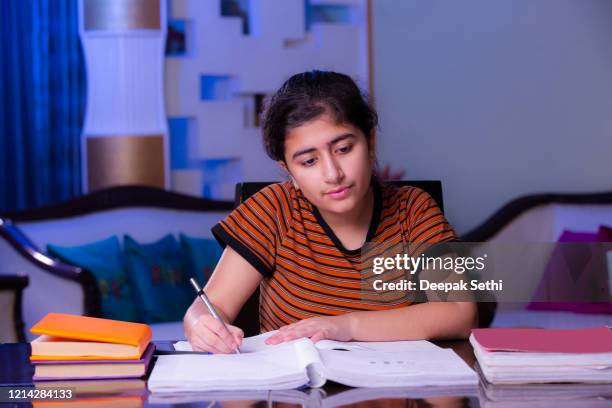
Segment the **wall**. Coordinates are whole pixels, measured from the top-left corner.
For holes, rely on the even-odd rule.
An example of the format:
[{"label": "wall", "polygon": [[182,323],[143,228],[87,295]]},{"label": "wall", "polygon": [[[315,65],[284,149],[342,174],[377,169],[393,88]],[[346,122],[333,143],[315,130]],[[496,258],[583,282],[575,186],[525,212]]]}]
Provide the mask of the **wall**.
[{"label": "wall", "polygon": [[578,192],[612,190],[612,2],[604,0],[514,0],[414,1],[372,0],[374,77],[375,95],[381,122],[379,149],[379,161],[406,170],[405,179],[442,179],[448,218],[459,233],[466,232],[483,221],[502,205],[517,196],[539,192]]},{"label": "wall", "polygon": [[235,182],[282,180],[284,175],[277,163],[270,160],[264,152],[260,129],[256,117],[260,109],[258,101],[273,93],[293,74],[316,68],[340,71],[352,76],[361,84],[368,84],[367,26],[365,0],[242,0],[238,2],[215,0],[171,0],[169,13],[171,36],[173,26],[177,28],[177,49],[167,55],[165,66],[165,85],[166,107],[170,125],[171,171],[172,189],[179,192],[219,199],[233,199]]}]

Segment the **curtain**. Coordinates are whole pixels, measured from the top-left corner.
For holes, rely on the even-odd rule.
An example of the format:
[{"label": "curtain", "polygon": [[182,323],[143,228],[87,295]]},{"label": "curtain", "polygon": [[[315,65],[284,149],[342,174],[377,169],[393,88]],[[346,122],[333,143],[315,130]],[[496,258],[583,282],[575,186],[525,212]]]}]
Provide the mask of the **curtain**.
[{"label": "curtain", "polygon": [[10,211],[49,205],[81,194],[80,139],[85,102],[85,69],[79,41],[77,0],[1,0],[0,5],[0,212]]}]

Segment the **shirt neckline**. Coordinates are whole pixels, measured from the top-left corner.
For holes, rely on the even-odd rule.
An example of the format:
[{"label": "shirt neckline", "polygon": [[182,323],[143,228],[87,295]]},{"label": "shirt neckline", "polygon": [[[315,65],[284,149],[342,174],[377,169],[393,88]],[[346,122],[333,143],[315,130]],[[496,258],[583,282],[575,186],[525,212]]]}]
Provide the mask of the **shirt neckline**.
[{"label": "shirt neckline", "polygon": [[[373,187],[374,201],[374,205],[371,219],[365,242],[370,242],[376,233],[380,220],[380,216],[382,204],[382,193],[380,184],[373,178],[370,185]],[[313,214],[318,222],[338,249],[343,253],[350,256],[359,256],[363,248],[363,246],[359,248],[351,250],[344,247],[342,243],[331,228],[324,219],[320,213],[317,207],[311,204]]]}]

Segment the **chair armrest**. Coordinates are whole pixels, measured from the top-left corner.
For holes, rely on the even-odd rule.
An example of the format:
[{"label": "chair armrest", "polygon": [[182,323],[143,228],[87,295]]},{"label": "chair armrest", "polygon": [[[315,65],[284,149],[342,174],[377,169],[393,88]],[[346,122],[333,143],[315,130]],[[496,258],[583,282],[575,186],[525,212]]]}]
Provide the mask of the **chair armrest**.
[{"label": "chair armrest", "polygon": [[22,231],[8,219],[0,218],[0,237],[7,241],[24,259],[35,266],[39,269],[62,279],[77,283],[81,286],[83,293],[83,310],[85,315],[92,316],[101,316],[100,293],[96,280],[92,273],[85,269],[63,263],[51,258],[34,245]]},{"label": "chair armrest", "polygon": [[22,309],[22,294],[24,289],[28,284],[28,276],[4,275],[0,275],[0,301],[3,305],[2,310],[9,313],[4,316],[9,319],[0,318],[0,325],[2,329],[0,333],[0,342],[25,342],[24,323]]}]

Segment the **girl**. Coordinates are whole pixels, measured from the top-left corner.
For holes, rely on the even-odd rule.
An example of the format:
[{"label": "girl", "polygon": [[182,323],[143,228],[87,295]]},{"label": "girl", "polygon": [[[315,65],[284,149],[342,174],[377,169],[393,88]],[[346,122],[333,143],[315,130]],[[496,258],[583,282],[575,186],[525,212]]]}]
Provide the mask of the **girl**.
[{"label": "girl", "polygon": [[[208,297],[226,323],[231,323],[252,293],[260,286],[260,319],[262,332],[281,329],[266,342],[272,344],[308,336],[315,342],[322,339],[366,341],[466,338],[476,323],[476,305],[469,302],[434,302],[415,304],[403,300],[382,304],[364,300],[358,264],[364,242],[382,242],[389,244],[425,243],[430,244],[455,240],[455,234],[432,198],[422,190],[412,187],[396,188],[379,183],[374,176],[377,115],[350,77],[335,72],[312,71],[294,75],[269,100],[263,116],[263,136],[267,154],[288,172],[291,181],[271,185],[258,192],[213,228],[213,235],[226,248],[206,288]],[[238,327],[227,324],[229,331],[209,314],[202,302],[196,298],[184,317],[185,334],[195,349],[217,353],[230,353],[241,344],[243,333]]]}]

